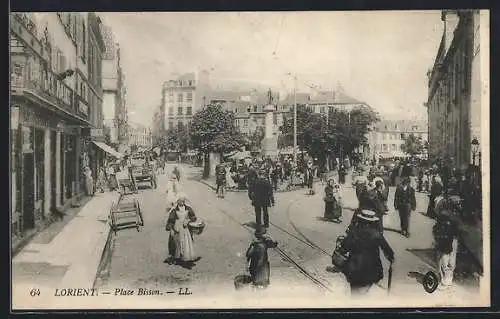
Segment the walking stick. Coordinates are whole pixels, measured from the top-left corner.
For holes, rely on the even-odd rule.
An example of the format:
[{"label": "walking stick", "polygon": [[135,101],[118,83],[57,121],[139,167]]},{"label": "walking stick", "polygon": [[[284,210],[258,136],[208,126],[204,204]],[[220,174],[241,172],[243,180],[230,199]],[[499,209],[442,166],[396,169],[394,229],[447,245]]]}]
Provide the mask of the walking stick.
[{"label": "walking stick", "polygon": [[392,276],[393,272],[392,265],[393,265],[391,261],[388,273],[388,286],[387,290],[389,295],[390,293],[392,282]]}]

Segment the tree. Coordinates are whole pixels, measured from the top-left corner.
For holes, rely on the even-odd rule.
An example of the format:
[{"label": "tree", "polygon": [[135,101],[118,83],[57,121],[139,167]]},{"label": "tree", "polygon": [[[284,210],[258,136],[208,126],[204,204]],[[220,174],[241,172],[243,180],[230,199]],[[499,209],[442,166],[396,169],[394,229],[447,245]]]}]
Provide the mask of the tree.
[{"label": "tree", "polygon": [[413,156],[420,154],[422,154],[424,150],[424,143],[423,143],[421,138],[416,136],[412,133],[405,138],[402,147],[403,152],[407,153],[408,155]]},{"label": "tree", "polygon": [[219,153],[222,159],[223,153],[232,151],[240,148],[244,143],[244,138],[235,125],[233,113],[223,109],[218,105],[209,105],[194,114],[191,124],[190,135],[193,147],[197,149],[205,155],[205,162],[204,177],[208,177],[209,173],[209,154],[212,152]]},{"label": "tree", "polygon": [[334,151],[342,157],[345,155],[351,155],[356,147],[361,146],[367,143],[367,135],[375,123],[379,121],[379,116],[370,106],[360,106],[349,111],[345,111],[336,109],[329,112],[329,123],[328,128],[329,144],[332,150]]},{"label": "tree", "polygon": [[[328,143],[326,120],[321,114],[315,113],[303,105],[297,107],[297,143],[300,148],[308,152],[311,156],[323,159],[325,150],[328,149],[327,141]],[[293,146],[293,116],[286,116],[281,127],[280,126],[281,135],[278,140],[279,147]]]}]

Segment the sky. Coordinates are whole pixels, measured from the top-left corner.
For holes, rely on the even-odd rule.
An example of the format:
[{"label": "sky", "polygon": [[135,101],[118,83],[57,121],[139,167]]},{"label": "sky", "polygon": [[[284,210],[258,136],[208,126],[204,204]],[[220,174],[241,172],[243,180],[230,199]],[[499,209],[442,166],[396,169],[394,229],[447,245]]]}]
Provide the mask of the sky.
[{"label": "sky", "polygon": [[345,93],[372,106],[384,118],[407,119],[426,116],[426,108],[422,105],[427,99],[427,71],[432,67],[441,38],[443,27],[439,11],[403,11],[324,12],[271,12],[163,13],[99,13],[104,23],[112,28],[116,39],[120,46],[127,90],[127,102],[132,122],[150,125],[155,110],[160,104],[162,83],[179,74],[205,69],[210,71],[210,80],[214,87],[217,83],[244,82],[249,86],[260,84],[288,92],[293,91],[294,83],[292,74],[296,74],[298,91],[307,91],[311,85],[324,90],[337,88],[340,84]]}]

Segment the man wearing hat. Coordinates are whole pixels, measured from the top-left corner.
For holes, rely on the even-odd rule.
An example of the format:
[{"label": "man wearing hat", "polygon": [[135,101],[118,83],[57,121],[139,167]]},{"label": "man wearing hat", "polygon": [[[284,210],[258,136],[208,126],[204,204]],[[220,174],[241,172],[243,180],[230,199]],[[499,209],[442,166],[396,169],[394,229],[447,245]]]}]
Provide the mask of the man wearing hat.
[{"label": "man wearing hat", "polygon": [[[257,179],[250,185],[248,194],[253,206],[254,206],[256,217],[256,228],[264,233],[265,233],[269,225],[269,220],[268,207],[274,205],[274,200],[273,189],[271,184],[267,178],[266,174],[266,170],[260,169],[258,172]],[[262,214],[264,219],[264,224],[262,224]]]},{"label": "man wearing hat", "polygon": [[392,264],[394,261],[394,252],[384,237],[382,233],[378,231],[378,223],[379,219],[374,211],[361,209],[358,209],[347,233],[347,235],[342,244],[345,249],[351,253],[346,263],[342,268],[343,273],[345,274],[346,278],[350,285],[352,295],[363,295],[367,293],[372,285],[380,281],[384,276],[380,255],[380,248],[385,256]]},{"label": "man wearing hat", "polygon": [[416,209],[416,203],[415,190],[411,186],[409,177],[404,177],[402,181],[396,190],[395,194],[394,203],[394,207],[396,211],[398,211],[400,218],[401,230],[401,234],[409,239],[409,225],[410,213]]}]

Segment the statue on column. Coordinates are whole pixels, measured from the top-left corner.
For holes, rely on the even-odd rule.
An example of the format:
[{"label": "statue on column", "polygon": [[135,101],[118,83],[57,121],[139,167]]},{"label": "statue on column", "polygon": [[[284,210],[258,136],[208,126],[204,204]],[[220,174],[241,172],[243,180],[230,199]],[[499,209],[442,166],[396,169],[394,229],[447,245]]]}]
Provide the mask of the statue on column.
[{"label": "statue on column", "polygon": [[273,97],[271,89],[269,88],[267,95],[268,95],[268,105],[272,105],[273,103]]}]

